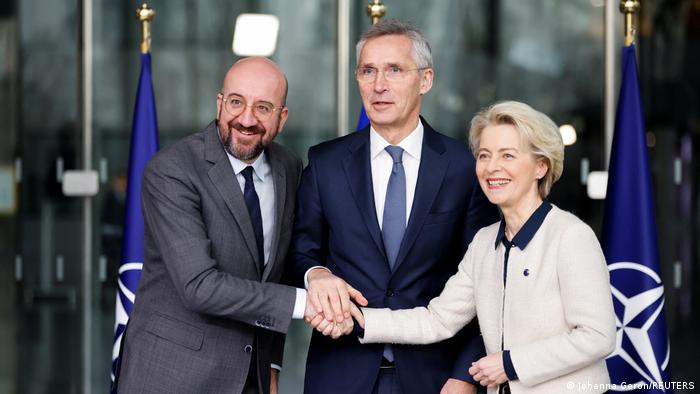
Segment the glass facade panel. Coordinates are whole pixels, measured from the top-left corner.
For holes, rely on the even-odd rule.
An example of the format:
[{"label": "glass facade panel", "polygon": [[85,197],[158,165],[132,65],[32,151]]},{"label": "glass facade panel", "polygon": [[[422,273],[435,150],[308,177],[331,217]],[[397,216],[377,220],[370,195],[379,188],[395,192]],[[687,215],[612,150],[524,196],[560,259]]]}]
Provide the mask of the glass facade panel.
[{"label": "glass facade panel", "polygon": [[46,8],[41,0],[2,5],[2,63],[3,99],[2,139],[11,143],[2,145],[2,166],[12,169],[17,191],[17,206],[2,219],[3,269],[3,290],[13,290],[3,292],[2,344],[2,363],[9,365],[0,372],[0,388],[7,392],[33,393],[42,391],[44,387],[54,387],[56,391],[69,392],[79,385],[81,377],[81,282],[83,277],[82,260],[82,213],[80,200],[67,198],[61,194],[62,171],[81,167],[81,150],[79,45],[80,39],[79,10],[77,2],[62,2]]}]

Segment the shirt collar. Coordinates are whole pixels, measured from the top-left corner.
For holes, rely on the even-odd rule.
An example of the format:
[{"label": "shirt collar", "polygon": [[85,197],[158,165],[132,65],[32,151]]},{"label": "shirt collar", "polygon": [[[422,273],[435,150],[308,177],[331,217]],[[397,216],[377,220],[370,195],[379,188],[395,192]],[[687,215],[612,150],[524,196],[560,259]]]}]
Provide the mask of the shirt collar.
[{"label": "shirt collar", "polygon": [[[397,145],[403,149],[407,153],[418,160],[420,160],[421,154],[424,131],[424,127],[420,119],[415,129]],[[373,159],[385,149],[390,143],[385,140],[373,127],[370,127],[370,159]]]},{"label": "shirt collar", "polygon": [[[260,180],[264,182],[267,176],[270,174],[271,170],[266,156],[266,152],[264,151],[259,155],[253,163],[249,164],[242,161],[236,158],[228,152],[228,150],[224,149],[232,167],[236,175],[240,174],[240,172],[248,166],[253,166],[253,172]],[[220,131],[217,124],[217,133],[220,139]]]},{"label": "shirt collar", "polygon": [[509,243],[520,248],[522,251],[527,246],[541,226],[548,213],[552,209],[552,205],[546,200],[544,200],[541,205],[537,208],[513,238],[512,241],[508,241],[505,235],[505,218],[502,219],[499,228],[495,242],[495,248],[498,247],[499,242]]},{"label": "shirt collar", "polygon": [[249,164],[242,161],[234,157],[230,153],[226,152],[232,167],[236,175],[237,175],[248,166],[252,166],[254,174],[263,182],[267,179],[266,178],[270,173],[270,167],[267,160],[266,153],[263,151],[253,163]]}]

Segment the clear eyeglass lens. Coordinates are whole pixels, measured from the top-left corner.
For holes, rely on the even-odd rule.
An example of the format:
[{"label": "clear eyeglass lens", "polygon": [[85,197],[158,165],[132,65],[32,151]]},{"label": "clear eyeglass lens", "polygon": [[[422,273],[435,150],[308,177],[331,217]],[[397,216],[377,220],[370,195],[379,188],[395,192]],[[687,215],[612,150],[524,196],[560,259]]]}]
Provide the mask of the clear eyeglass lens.
[{"label": "clear eyeglass lens", "polygon": [[[225,107],[229,114],[234,116],[238,115],[245,110],[248,105],[242,98],[236,97],[229,97],[225,99]],[[272,105],[265,103],[253,103],[252,105],[253,113],[258,119],[263,120],[270,117],[269,116],[273,113],[275,109]]]},{"label": "clear eyeglass lens", "polygon": [[399,67],[390,67],[380,71],[378,69],[370,67],[362,67],[357,70],[357,76],[358,80],[365,82],[369,82],[374,81],[377,77],[380,72],[386,80],[391,81],[397,81],[402,79],[406,74],[407,76],[407,71],[422,70],[419,68],[411,70],[405,70]]}]

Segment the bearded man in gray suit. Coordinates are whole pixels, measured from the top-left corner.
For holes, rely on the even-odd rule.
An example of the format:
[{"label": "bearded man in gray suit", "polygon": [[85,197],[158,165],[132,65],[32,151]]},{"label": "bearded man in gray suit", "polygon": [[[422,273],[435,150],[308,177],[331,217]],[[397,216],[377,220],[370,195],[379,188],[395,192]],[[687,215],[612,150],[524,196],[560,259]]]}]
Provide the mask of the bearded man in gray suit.
[{"label": "bearded man in gray suit", "polygon": [[[317,315],[311,307],[307,308],[305,291],[279,284],[291,235],[296,190],[302,167],[300,159],[272,140],[283,128],[288,116],[286,105],[287,81],[282,71],[269,59],[248,57],[234,64],[225,76],[221,92],[217,96],[217,118],[204,129],[164,149],[152,159],[144,172],[142,202],[145,225],[145,260],[134,307],[125,337],[117,385],[120,393],[274,393],[277,389],[278,368],[282,363],[284,336],[292,319]],[[354,289],[348,289],[354,296],[362,300]]]}]

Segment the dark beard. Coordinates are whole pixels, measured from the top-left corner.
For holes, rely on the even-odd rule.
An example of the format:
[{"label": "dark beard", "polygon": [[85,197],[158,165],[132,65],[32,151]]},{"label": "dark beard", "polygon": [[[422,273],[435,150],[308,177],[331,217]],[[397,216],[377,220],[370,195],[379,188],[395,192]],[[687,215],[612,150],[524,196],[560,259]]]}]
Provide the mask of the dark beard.
[{"label": "dark beard", "polygon": [[266,147],[261,139],[251,148],[246,149],[245,147],[238,146],[233,143],[231,128],[235,128],[242,131],[252,131],[262,135],[266,132],[263,128],[254,126],[252,127],[244,127],[237,123],[231,125],[228,129],[225,136],[222,136],[222,143],[226,151],[238,160],[245,161],[253,160],[261,154]]}]

